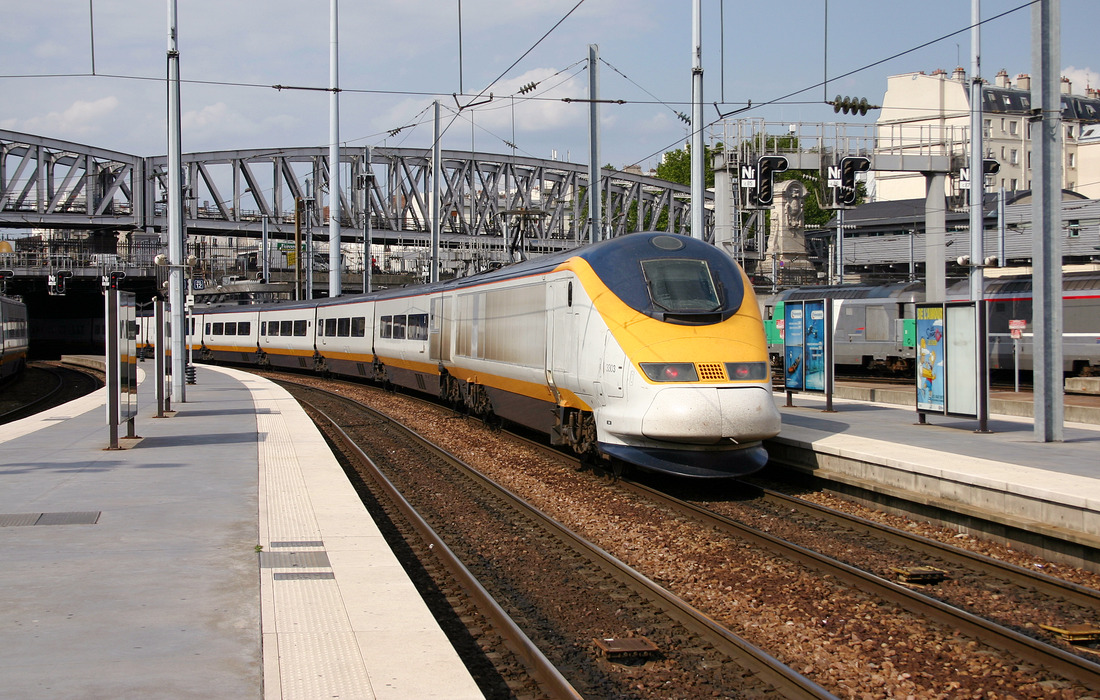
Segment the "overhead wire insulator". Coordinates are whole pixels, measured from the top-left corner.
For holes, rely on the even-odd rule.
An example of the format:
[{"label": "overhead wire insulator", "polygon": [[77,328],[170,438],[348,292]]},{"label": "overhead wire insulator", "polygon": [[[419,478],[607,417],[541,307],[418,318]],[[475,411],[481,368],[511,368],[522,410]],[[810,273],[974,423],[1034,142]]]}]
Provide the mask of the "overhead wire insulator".
[{"label": "overhead wire insulator", "polygon": [[859,98],[837,95],[833,101],[829,102],[833,107],[835,113],[842,112],[846,114],[853,114],[866,115],[869,110],[882,108],[878,105],[870,104],[866,98]]},{"label": "overhead wire insulator", "polygon": [[519,94],[524,95],[532,91],[537,87],[538,83],[534,82],[530,82],[519,89]]}]

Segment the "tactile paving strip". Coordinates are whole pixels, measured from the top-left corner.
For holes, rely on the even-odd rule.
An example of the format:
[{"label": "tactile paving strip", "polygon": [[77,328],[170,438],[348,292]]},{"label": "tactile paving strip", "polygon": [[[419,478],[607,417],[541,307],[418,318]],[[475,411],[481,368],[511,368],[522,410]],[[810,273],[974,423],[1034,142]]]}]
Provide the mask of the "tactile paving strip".
[{"label": "tactile paving strip", "polygon": [[[269,542],[268,547],[280,550],[261,552],[262,581],[271,586],[269,594],[274,610],[274,620],[262,619],[264,635],[275,633],[282,698],[352,697],[369,699],[374,697],[366,667],[328,558],[306,489],[301,464],[290,436],[292,431],[279,409],[280,400],[264,398],[270,393],[262,390],[256,393],[259,461],[263,476],[266,521],[261,528]],[[306,551],[287,551],[299,548]],[[265,656],[272,650],[265,648]]]}]

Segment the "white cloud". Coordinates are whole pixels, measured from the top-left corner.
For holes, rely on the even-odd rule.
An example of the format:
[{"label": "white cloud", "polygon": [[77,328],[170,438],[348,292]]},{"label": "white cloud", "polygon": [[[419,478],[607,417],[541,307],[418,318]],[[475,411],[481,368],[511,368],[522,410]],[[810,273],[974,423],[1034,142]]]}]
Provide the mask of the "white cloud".
[{"label": "white cloud", "polygon": [[17,128],[30,133],[45,134],[62,138],[70,138],[102,132],[103,123],[118,109],[119,99],[114,96],[108,96],[93,101],[77,100],[64,110],[49,112],[44,115],[32,117],[21,122]]},{"label": "white cloud", "polygon": [[1084,68],[1077,68],[1073,66],[1068,66],[1062,70],[1062,75],[1070,80],[1072,84],[1072,90],[1074,94],[1084,95],[1087,87],[1100,88],[1100,73],[1088,67]]},{"label": "white cloud", "polygon": [[231,107],[224,102],[218,102],[196,109],[184,111],[181,115],[181,128],[185,149],[204,150],[214,150],[229,148],[269,147],[274,144],[285,145],[292,140],[291,131],[300,124],[300,120],[292,115],[281,113],[269,113],[258,120]]}]

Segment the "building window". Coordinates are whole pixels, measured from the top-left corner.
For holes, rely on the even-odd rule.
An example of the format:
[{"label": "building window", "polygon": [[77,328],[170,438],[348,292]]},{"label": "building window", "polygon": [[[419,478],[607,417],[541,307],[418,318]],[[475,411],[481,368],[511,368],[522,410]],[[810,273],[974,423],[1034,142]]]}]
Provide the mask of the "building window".
[{"label": "building window", "polygon": [[988,138],[992,137],[992,119],[983,119],[983,135]]},{"label": "building window", "polygon": [[1017,189],[1018,182],[1016,178],[1012,178],[1010,182],[1010,190],[1012,191],[1016,191]]},{"label": "building window", "polygon": [[1076,168],[1076,160],[1075,156],[1076,154],[1072,152],[1068,154],[1068,160],[1067,162],[1068,168]]},{"label": "building window", "polygon": [[1068,125],[1066,128],[1066,138],[1071,141],[1074,137],[1074,129],[1073,125]]},{"label": "building window", "polygon": [[1018,154],[1018,149],[1011,149],[1010,156],[1010,162],[1012,165],[1016,165],[1019,163]]},{"label": "building window", "polygon": [[1001,117],[1000,122],[1000,129],[1001,133],[1005,133],[1006,129],[1006,119]]},{"label": "building window", "polygon": [[1009,131],[1010,135],[1017,135],[1018,131],[1018,123],[1015,119],[1009,122]]}]

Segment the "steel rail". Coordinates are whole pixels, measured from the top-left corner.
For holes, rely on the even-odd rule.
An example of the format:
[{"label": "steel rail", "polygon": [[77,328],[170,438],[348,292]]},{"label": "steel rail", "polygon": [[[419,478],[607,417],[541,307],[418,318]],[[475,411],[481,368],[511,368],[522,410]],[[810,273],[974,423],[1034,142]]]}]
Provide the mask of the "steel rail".
[{"label": "steel rail", "polygon": [[[355,455],[367,469],[371,477],[419,534],[446,568],[474,600],[482,612],[498,629],[507,646],[523,660],[540,686],[554,698],[582,700],[582,697],[502,608],[454,553],[358,445],[329,415],[312,403],[298,399],[324,419],[336,433],[343,445]],[[391,423],[390,419],[358,403],[323,390],[307,387],[311,391],[323,392],[332,398],[355,404],[357,410],[367,411]]]},{"label": "steel rail", "polygon": [[982,618],[880,577],[715,513],[634,482],[622,480],[624,487],[670,508],[687,513],[704,523],[730,532],[734,535],[809,567],[835,577],[861,590],[897,604],[909,611],[921,615],[1025,660],[1092,688],[1100,687],[1100,665]]},{"label": "steel rail", "polygon": [[904,546],[951,561],[980,573],[1005,578],[1013,583],[1029,586],[1045,594],[1061,598],[1069,602],[1085,607],[1100,608],[1100,591],[1069,581],[957,547],[926,537],[895,528],[753,484],[754,488],[760,489],[767,497],[808,514],[884,539],[892,543]]},{"label": "steel rail", "polygon": [[[382,414],[340,395],[330,394],[334,399],[354,403],[356,407],[392,424],[429,452],[459,468],[466,476],[513,505],[516,509],[537,522],[581,553],[597,562],[609,573],[621,581],[645,593],[675,619],[693,632],[705,638],[732,659],[790,699],[835,700],[836,696],[764,651],[719,624],[703,613],[655,583],[609,553],[550,518],[519,497],[421,436],[415,431],[394,421]],[[431,540],[445,547],[433,532]],[[357,446],[352,448],[358,454],[364,454]],[[313,391],[325,392],[313,387],[306,387]]]},{"label": "steel rail", "polygon": [[[39,365],[34,368],[48,373],[54,377],[56,384],[46,394],[42,395],[27,403],[0,414],[0,425],[23,417],[27,417],[39,412],[35,407],[47,402],[64,389],[64,378],[60,369],[46,365]],[[23,369],[24,373],[30,368]],[[10,379],[15,382],[16,377]]]}]

